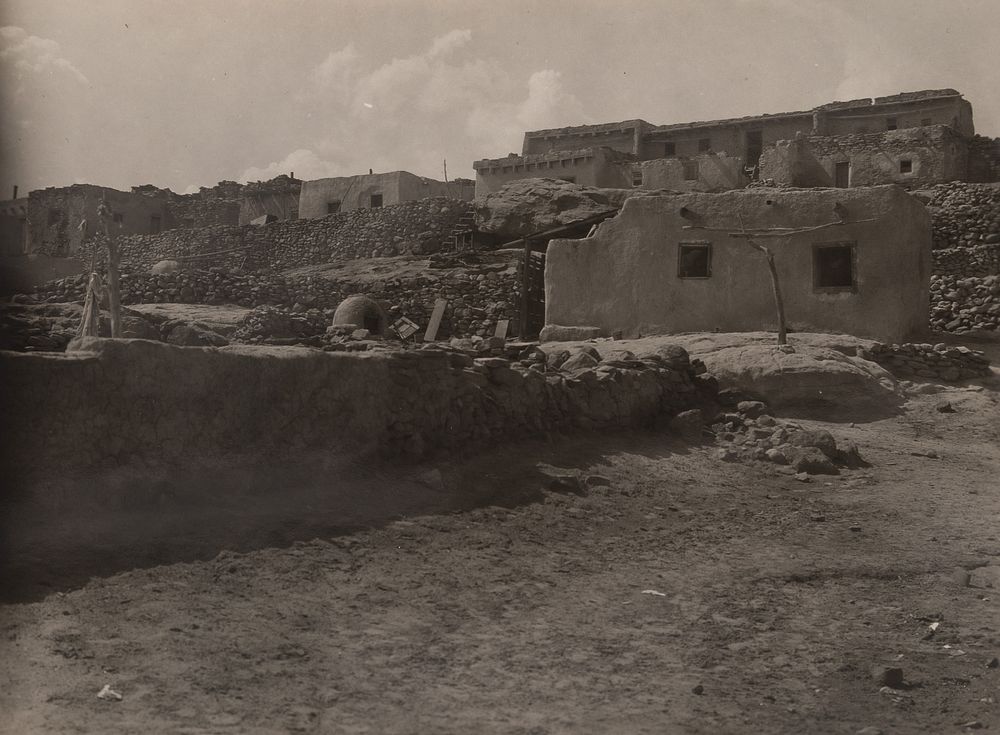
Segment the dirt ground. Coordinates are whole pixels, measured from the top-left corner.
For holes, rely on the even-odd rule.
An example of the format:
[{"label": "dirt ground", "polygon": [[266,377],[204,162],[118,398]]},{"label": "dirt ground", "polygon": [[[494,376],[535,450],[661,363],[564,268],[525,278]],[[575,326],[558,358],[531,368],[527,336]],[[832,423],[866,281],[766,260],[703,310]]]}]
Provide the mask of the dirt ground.
[{"label": "dirt ground", "polygon": [[[20,570],[32,578],[0,612],[0,731],[7,733],[875,733],[944,733],[1000,729],[1000,415],[997,391],[970,386],[913,397],[899,416],[866,423],[800,422],[855,442],[872,466],[803,484],[767,465],[720,462],[712,445],[694,446],[657,434],[554,439],[415,470],[436,513],[397,519],[409,486],[398,471],[365,469],[378,512],[346,526],[336,513],[300,504],[292,490],[280,512],[265,514],[252,502],[227,510],[226,525],[174,524],[170,543],[141,540],[61,555],[55,570],[41,557]],[[885,690],[870,672],[879,664],[902,668],[905,684]],[[122,695],[121,702],[96,697],[105,684]],[[954,414],[935,410],[941,400],[951,401]]]}]

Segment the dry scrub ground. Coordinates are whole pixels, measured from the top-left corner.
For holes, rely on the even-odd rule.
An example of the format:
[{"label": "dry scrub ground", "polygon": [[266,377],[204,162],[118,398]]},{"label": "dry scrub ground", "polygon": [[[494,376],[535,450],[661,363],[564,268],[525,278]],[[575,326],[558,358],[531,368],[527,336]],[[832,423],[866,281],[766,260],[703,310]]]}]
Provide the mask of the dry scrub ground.
[{"label": "dry scrub ground", "polygon": [[[113,575],[86,558],[63,560],[48,582],[58,590],[0,608],[0,731],[12,733],[857,733],[947,733],[1000,728],[1000,669],[988,666],[1000,653],[1000,416],[996,392],[975,387],[913,397],[900,417],[853,425],[809,422],[855,442],[873,466],[804,484],[767,466],[722,463],[709,445],[696,447],[653,434],[559,440],[510,448],[463,462],[441,464],[440,512],[337,533],[312,516],[308,541],[287,524],[302,509],[292,508],[279,531],[257,526],[251,551],[204,554],[212,559],[172,564],[171,551],[141,555],[141,543],[113,550],[120,568],[141,567]],[[879,663],[903,668],[905,687],[882,690],[869,671]],[[548,477],[570,472],[591,480],[580,488]],[[76,571],[95,575],[87,584],[59,585]],[[96,698],[105,683],[122,695],[121,702]],[[481,506],[459,508],[451,497],[464,493]],[[934,410],[941,399],[952,401],[955,414]]]}]

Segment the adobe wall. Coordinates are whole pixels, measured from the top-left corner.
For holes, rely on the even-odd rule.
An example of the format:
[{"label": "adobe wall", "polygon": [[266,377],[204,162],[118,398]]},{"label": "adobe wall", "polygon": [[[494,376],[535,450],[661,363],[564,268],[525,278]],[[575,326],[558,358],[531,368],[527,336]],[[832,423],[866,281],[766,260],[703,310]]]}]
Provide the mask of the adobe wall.
[{"label": "adobe wall", "polygon": [[722,154],[702,154],[686,159],[697,164],[697,178],[690,180],[685,177],[684,161],[674,158],[645,161],[635,165],[642,174],[641,189],[666,189],[678,191],[720,192],[744,187],[746,182],[742,159]]},{"label": "adobe wall", "polygon": [[[28,217],[29,239],[31,252],[47,255],[64,257],[79,253],[86,237],[102,232],[102,225],[97,215],[98,206],[105,197],[112,211],[122,216],[122,222],[115,224],[116,232],[124,235],[150,233],[153,227],[152,218],[158,217],[161,229],[167,229],[170,216],[165,198],[137,195],[104,187],[81,184],[60,188],[50,188],[30,192],[28,198]],[[87,230],[80,229],[80,222],[87,220]],[[50,210],[55,216],[50,222]]]},{"label": "adobe wall", "polygon": [[[580,240],[554,240],[549,244],[545,274],[546,325],[597,328],[606,336],[621,332],[624,337],[697,331],[748,331],[777,329],[770,279],[764,256],[730,233],[741,230],[740,215],[748,229],[775,227],[808,228],[839,221],[834,205],[840,202],[850,223],[765,241],[775,254],[789,326],[798,331],[829,331],[896,341],[927,328],[931,263],[930,217],[922,204],[896,186],[865,189],[816,189],[812,190],[752,189],[716,194],[629,198],[618,216],[599,225],[594,236]],[[856,290],[830,292],[814,289],[813,245],[845,241],[856,243]],[[710,278],[679,279],[678,256],[680,242],[710,242],[712,246]],[[690,218],[681,217],[680,209],[687,209]]]},{"label": "adobe wall", "polygon": [[760,118],[747,118],[741,122],[729,124],[670,125],[657,127],[643,140],[640,157],[647,160],[664,157],[664,142],[673,142],[676,156],[688,157],[702,154],[698,143],[703,139],[709,139],[712,152],[740,158],[745,155],[747,132],[752,131],[761,131],[763,145],[772,144],[776,141],[793,137],[799,132],[810,134],[812,127],[812,118],[810,114],[796,117]]},{"label": "adobe wall", "polygon": [[[813,136],[779,142],[766,148],[761,158],[760,177],[791,186],[810,187],[834,186],[836,165],[845,162],[850,165],[849,186],[854,187],[895,183],[908,188],[965,178],[968,164],[968,153],[965,141],[943,126],[915,128],[878,133],[831,136]],[[910,161],[911,171],[902,170],[902,161]]]},{"label": "adobe wall", "polygon": [[550,431],[639,427],[692,406],[699,397],[693,368],[653,362],[627,367],[607,366],[577,374],[543,374],[498,358],[474,359],[463,353],[427,349],[390,353],[331,353],[301,348],[234,347],[220,348],[179,347],[143,340],[105,340],[89,338],[74,343],[66,354],[0,353],[0,378],[6,388],[0,400],[5,428],[2,468],[5,479],[29,475],[62,476],[125,465],[143,467],[181,466],[189,468],[218,459],[260,465],[277,458],[287,461],[304,452],[328,452],[332,455],[401,455],[416,460],[440,448],[449,450],[508,437],[522,438]]},{"label": "adobe wall", "polygon": [[306,219],[322,218],[328,215],[328,203],[340,202],[339,212],[345,212],[371,208],[371,196],[382,195],[382,207],[433,197],[449,197],[455,199],[472,201],[472,192],[468,180],[446,183],[400,171],[386,173],[320,179],[303,182],[298,203],[298,217]]},{"label": "adobe wall", "polygon": [[476,180],[475,197],[480,198],[500,190],[508,182],[529,178],[551,178],[567,180],[579,185],[609,188],[631,188],[630,164],[626,162],[626,157],[607,148],[590,148],[578,150],[558,150],[547,153],[511,157],[500,159],[487,159],[475,162]]}]

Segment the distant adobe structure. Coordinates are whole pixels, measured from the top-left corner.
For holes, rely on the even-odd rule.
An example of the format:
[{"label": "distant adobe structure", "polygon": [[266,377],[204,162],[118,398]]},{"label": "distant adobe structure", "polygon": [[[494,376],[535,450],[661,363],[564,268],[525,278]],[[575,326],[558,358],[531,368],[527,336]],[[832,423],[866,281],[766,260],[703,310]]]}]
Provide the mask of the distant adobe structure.
[{"label": "distant adobe structure", "polygon": [[116,232],[122,235],[147,235],[175,229],[190,229],[221,225],[235,226],[248,223],[266,214],[278,220],[297,219],[299,197],[302,181],[291,176],[282,175],[268,181],[243,184],[225,180],[210,188],[203,187],[195,194],[179,194],[150,185],[134,187],[129,192],[88,184],[54,187],[33,191],[25,198],[0,203],[0,212],[4,213],[3,250],[6,254],[35,253],[56,256],[76,255],[84,241],[101,230],[96,207],[106,198],[113,213]]},{"label": "distant adobe structure", "polygon": [[583,185],[714,192],[740,188],[760,178],[794,186],[866,186],[895,183],[911,188],[946,181],[993,181],[1000,175],[1000,145],[995,141],[975,135],[972,106],[954,89],[938,89],[824,104],[810,110],[720,120],[663,125],[637,120],[525,132],[521,155],[475,161],[477,197],[499,189],[510,180],[539,177],[559,178]]},{"label": "distant adobe structure", "polygon": [[457,179],[447,182],[421,177],[405,171],[395,171],[384,173],[374,173],[345,177],[324,178],[305,182],[302,186],[299,202],[299,218],[317,218],[358,209],[376,208],[434,197],[447,197],[460,200],[471,201],[474,195],[474,183],[468,179]]}]

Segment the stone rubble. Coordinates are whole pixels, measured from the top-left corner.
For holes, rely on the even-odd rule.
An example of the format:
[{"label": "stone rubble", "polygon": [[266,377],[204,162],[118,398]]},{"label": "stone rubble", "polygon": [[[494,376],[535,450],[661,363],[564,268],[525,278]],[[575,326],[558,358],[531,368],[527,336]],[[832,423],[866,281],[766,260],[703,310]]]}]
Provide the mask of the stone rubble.
[{"label": "stone rubble", "polygon": [[926,343],[917,344],[911,343],[889,345],[876,343],[865,357],[877,363],[898,377],[910,379],[918,378],[951,382],[973,378],[983,377],[989,374],[989,360],[982,351],[973,350],[963,346],[950,346],[940,343],[933,345]]},{"label": "stone rubble", "polygon": [[980,277],[934,276],[931,280],[931,303],[930,328],[951,332],[959,332],[973,329],[996,330],[1000,324],[1000,276],[996,275]]}]

